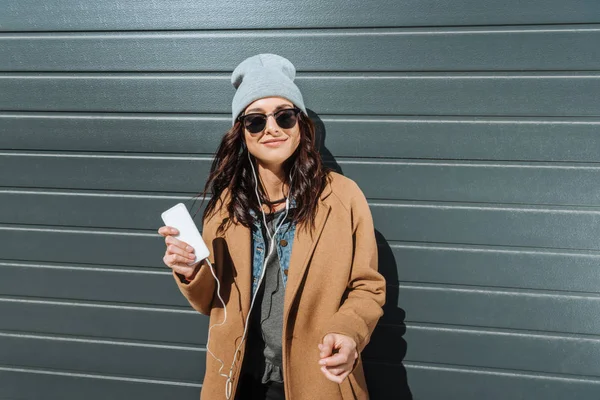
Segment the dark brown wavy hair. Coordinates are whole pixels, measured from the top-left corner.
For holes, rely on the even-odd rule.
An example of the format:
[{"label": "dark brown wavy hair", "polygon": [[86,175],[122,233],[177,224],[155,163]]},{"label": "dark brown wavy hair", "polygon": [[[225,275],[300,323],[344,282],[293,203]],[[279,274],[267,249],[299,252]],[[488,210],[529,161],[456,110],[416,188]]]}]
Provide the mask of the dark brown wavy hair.
[{"label": "dark brown wavy hair", "polygon": [[[203,215],[204,220],[210,217],[220,207],[227,207],[229,218],[221,222],[217,232],[222,232],[227,229],[228,224],[236,221],[247,227],[251,227],[253,218],[249,211],[253,209],[256,215],[260,215],[260,205],[256,198],[254,178],[248,156],[244,138],[244,129],[240,121],[236,121],[230,130],[226,132],[215,155],[202,196],[204,200],[208,191],[212,194]],[[323,164],[321,157],[316,147],[315,126],[311,119],[304,113],[300,112],[298,118],[300,133],[300,140],[297,149],[283,164],[286,179],[285,183],[289,185],[290,174],[292,175],[291,196],[296,200],[296,208],[290,208],[288,215],[296,224],[305,223],[306,227],[314,228],[316,214],[319,198],[326,185],[331,169]],[[230,190],[227,204],[220,204],[220,196],[226,188]],[[262,199],[266,199],[265,191],[260,181],[257,188]],[[256,177],[260,176],[255,168]]]}]

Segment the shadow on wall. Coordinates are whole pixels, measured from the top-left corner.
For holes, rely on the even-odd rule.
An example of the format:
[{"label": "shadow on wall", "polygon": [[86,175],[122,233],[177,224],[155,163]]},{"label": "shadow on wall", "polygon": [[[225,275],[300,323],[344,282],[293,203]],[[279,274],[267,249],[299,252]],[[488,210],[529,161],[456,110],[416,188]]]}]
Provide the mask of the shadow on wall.
[{"label": "shadow on wall", "polygon": [[[379,270],[385,278],[387,283],[386,303],[384,307],[384,314],[372,335],[370,343],[365,349],[363,353],[364,368],[370,397],[373,400],[395,399],[400,400],[412,400],[412,395],[408,383],[406,371],[403,365],[403,361],[407,350],[407,344],[403,337],[406,331],[405,318],[405,311],[397,306],[399,293],[399,283],[397,265],[391,248],[382,234],[376,230],[375,232],[378,245]],[[315,124],[317,147],[326,165],[332,168],[338,173],[343,174],[343,170],[325,145],[326,130],[323,122],[313,110],[308,110],[309,116]]]}]

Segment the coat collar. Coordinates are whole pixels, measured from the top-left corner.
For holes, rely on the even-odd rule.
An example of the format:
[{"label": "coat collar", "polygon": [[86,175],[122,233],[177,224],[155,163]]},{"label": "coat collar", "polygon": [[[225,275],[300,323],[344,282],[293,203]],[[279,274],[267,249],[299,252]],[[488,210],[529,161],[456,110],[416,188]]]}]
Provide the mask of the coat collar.
[{"label": "coat collar", "polygon": [[[333,192],[329,181],[321,194],[315,218],[315,228],[312,234],[305,224],[298,225],[295,233],[289,265],[289,272],[284,304],[284,320],[286,319],[308,267],[308,263],[313,253],[330,211],[330,205],[324,200]],[[245,318],[250,310],[251,294],[252,257],[251,250],[251,230],[243,225],[231,223],[225,233],[233,266],[236,283],[241,295],[241,309]],[[226,207],[222,207],[222,218],[227,218]]]},{"label": "coat collar", "polygon": [[289,265],[288,277],[284,303],[284,321],[287,321],[290,308],[293,304],[299,288],[304,279],[308,264],[323,229],[331,208],[322,198],[318,205],[315,220],[315,228],[312,232],[307,228],[307,224],[302,224],[298,226],[295,233]]}]

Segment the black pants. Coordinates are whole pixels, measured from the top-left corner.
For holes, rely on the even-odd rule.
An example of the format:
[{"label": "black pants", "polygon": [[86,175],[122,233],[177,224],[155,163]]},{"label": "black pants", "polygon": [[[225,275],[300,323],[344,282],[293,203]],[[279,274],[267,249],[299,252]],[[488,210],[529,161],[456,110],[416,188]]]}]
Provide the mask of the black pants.
[{"label": "black pants", "polygon": [[283,383],[274,382],[270,382],[267,384],[262,384],[261,381],[255,378],[250,374],[243,374],[240,379],[239,386],[236,392],[236,400],[285,400],[285,396]]}]

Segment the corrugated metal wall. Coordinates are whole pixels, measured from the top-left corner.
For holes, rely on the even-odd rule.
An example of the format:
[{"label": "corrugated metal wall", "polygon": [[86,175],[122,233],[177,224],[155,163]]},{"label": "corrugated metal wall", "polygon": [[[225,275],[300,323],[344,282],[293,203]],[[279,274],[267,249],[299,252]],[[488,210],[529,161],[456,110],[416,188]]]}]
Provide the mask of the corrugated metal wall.
[{"label": "corrugated metal wall", "polygon": [[288,57],[298,68],[297,82],[319,128],[326,158],[358,183],[370,200],[380,242],[381,268],[390,283],[386,313],[365,355],[372,398],[459,399],[597,399],[600,395],[600,84],[600,4],[594,0],[475,1],[463,0],[250,2],[170,1],[4,0],[0,6],[0,399],[197,399],[205,364],[206,319],[187,307],[162,262],[163,243],[156,233],[162,210],[197,193],[203,185],[216,144],[229,125],[232,69],[246,56],[269,51]]}]

